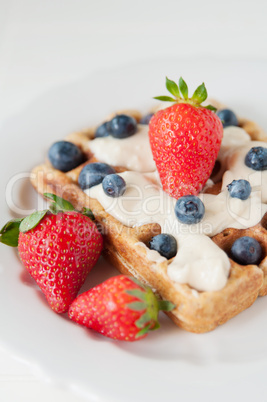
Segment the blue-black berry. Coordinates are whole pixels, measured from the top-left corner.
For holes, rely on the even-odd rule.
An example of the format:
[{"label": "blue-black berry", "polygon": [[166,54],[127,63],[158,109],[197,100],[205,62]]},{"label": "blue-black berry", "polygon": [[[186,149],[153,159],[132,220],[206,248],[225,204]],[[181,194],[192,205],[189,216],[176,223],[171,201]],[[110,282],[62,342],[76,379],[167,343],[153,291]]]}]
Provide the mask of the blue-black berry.
[{"label": "blue-black berry", "polygon": [[95,132],[95,138],[105,137],[110,135],[110,122],[108,121],[106,122],[105,122],[99,126],[97,128]]},{"label": "blue-black berry", "polygon": [[107,164],[98,162],[97,162],[86,165],[81,171],[78,180],[78,182],[80,186],[83,190],[87,189],[99,184],[103,181],[104,177],[110,174],[115,173],[115,171],[112,167]]},{"label": "blue-black berry", "polygon": [[109,174],[103,179],[102,184],[103,190],[106,195],[114,198],[119,197],[123,195],[126,189],[126,183],[124,179],[120,176],[117,174]]},{"label": "blue-black berry", "polygon": [[118,115],[113,118],[110,122],[110,132],[113,137],[121,139],[129,137],[133,135],[137,132],[137,124],[136,120],[132,117],[127,115]]},{"label": "blue-black berry", "polygon": [[203,203],[197,196],[191,195],[187,195],[189,196],[184,196],[178,199],[175,206],[175,213],[179,221],[186,224],[195,224],[202,220],[203,217],[205,212],[205,208]]},{"label": "blue-black berry", "polygon": [[234,180],[227,186],[229,193],[232,198],[237,198],[243,200],[244,200],[248,199],[251,193],[251,187],[250,183],[246,180],[242,179],[238,180]]},{"label": "blue-black berry", "polygon": [[260,244],[257,240],[253,238],[248,236],[244,236],[237,239],[233,244],[231,248],[231,256],[233,260],[242,265],[257,264],[259,263],[262,257],[262,249]]},{"label": "blue-black berry", "polygon": [[167,234],[160,234],[155,236],[150,240],[149,245],[150,249],[158,251],[162,256],[168,259],[170,259],[174,257],[177,253],[177,242],[175,238],[171,235]]},{"label": "blue-black berry", "polygon": [[220,119],[222,122],[224,128],[230,126],[238,126],[238,120],[235,114],[232,110],[228,109],[224,109],[217,111],[217,114]]},{"label": "blue-black berry", "polygon": [[267,148],[265,148],[260,146],[258,147],[252,147],[245,157],[245,165],[254,170],[259,171],[267,170]]},{"label": "blue-black berry", "polygon": [[48,156],[51,163],[54,168],[59,170],[65,172],[69,171],[75,168],[81,164],[85,161],[85,157],[80,148],[74,144],[70,142],[66,141],[60,141],[53,144],[50,148],[48,152]]}]

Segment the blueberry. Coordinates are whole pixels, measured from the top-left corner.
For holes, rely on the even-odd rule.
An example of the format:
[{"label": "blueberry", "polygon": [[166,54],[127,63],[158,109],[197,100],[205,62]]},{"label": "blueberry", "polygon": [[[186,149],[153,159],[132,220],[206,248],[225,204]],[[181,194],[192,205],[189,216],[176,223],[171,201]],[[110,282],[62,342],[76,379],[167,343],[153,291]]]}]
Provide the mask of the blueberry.
[{"label": "blueberry", "polygon": [[108,121],[106,122],[105,122],[99,126],[97,128],[95,132],[95,138],[104,137],[109,136],[110,134],[110,122]]},{"label": "blueberry", "polygon": [[258,147],[252,147],[245,157],[245,165],[253,169],[253,170],[260,171],[267,170],[267,148],[265,148],[260,146]]},{"label": "blueberry", "polygon": [[257,240],[253,238],[248,236],[244,236],[237,239],[233,244],[231,248],[231,255],[233,259],[233,260],[242,265],[257,264],[260,262],[262,255],[262,250],[261,246]]},{"label": "blueberry", "polygon": [[83,190],[87,189],[99,184],[103,181],[104,177],[110,174],[115,173],[115,171],[112,167],[107,164],[98,162],[94,163],[88,164],[81,170],[78,180],[78,182],[80,186]]},{"label": "blueberry", "polygon": [[227,187],[231,197],[233,198],[237,198],[243,200],[247,200],[251,193],[251,187],[250,183],[246,180],[241,179],[239,180],[233,180]]},{"label": "blueberry", "polygon": [[110,122],[110,130],[111,134],[113,137],[121,139],[126,138],[131,136],[137,132],[137,124],[136,120],[132,117],[127,115],[118,115],[113,118]]},{"label": "blueberry", "polygon": [[104,193],[108,196],[115,198],[123,195],[126,189],[126,183],[124,179],[120,176],[117,174],[110,174],[104,177],[102,184]]},{"label": "blueberry", "polygon": [[150,113],[146,115],[141,118],[139,123],[141,124],[145,124],[148,125],[151,119],[154,114],[152,113]]},{"label": "blueberry", "polygon": [[175,206],[175,213],[179,221],[186,224],[194,224],[200,222],[203,217],[205,212],[205,208],[203,203],[197,196],[191,195],[187,195],[189,196],[184,196],[178,199]]},{"label": "blueberry", "polygon": [[223,127],[234,126],[238,126],[238,120],[234,112],[229,109],[223,109],[218,111],[217,110],[217,115],[220,119],[222,121]]},{"label": "blueberry", "polygon": [[150,240],[149,245],[150,249],[158,251],[162,256],[168,259],[170,259],[174,257],[177,253],[177,244],[176,240],[172,235],[166,234],[159,234],[159,235],[152,237],[151,242]]},{"label": "blueberry", "polygon": [[66,141],[60,141],[53,144],[50,148],[48,152],[48,156],[51,163],[54,168],[59,170],[65,172],[69,171],[75,168],[81,164],[85,161],[85,157],[80,148],[74,144],[70,142]]}]

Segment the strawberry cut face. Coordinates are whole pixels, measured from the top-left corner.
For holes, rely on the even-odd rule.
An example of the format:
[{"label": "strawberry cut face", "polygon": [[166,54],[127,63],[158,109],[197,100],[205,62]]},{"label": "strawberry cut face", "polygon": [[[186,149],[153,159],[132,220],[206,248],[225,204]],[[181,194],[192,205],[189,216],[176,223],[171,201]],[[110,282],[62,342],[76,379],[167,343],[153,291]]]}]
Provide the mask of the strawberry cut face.
[{"label": "strawberry cut face", "polygon": [[211,174],[220,148],[223,134],[223,129],[221,121],[214,112],[202,107],[196,107],[187,103],[178,103],[156,113],[152,118],[149,125],[149,136],[151,148],[154,160],[156,164],[164,191],[176,199],[185,195],[196,195],[204,186]]}]

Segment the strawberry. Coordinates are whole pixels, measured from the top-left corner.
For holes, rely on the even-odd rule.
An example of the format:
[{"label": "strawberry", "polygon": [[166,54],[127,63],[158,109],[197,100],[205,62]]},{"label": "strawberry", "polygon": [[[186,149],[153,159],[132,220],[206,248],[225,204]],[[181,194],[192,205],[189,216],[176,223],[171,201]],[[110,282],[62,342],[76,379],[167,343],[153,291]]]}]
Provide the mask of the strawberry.
[{"label": "strawberry", "polygon": [[188,89],[187,85],[181,77],[179,81],[179,86],[173,81],[166,78],[166,87],[174,97],[162,96],[154,98],[164,101],[176,102],[171,106],[157,112],[150,121],[149,128],[149,136],[151,148],[163,188],[166,192],[176,199],[185,195],[196,195],[204,186],[211,174],[220,148],[223,134],[223,127],[219,118],[214,112],[216,109],[211,106],[204,107],[200,105],[207,97],[207,92],[204,83],[198,87],[191,98],[188,98]]},{"label": "strawberry", "polygon": [[49,210],[34,213],[26,218],[13,220],[6,224],[0,233],[0,241],[5,244],[18,247],[20,259],[28,271],[35,280],[45,296],[52,309],[58,313],[66,312],[83,284],[88,274],[99,258],[103,245],[103,241],[95,223],[89,218],[90,210],[85,210],[83,214],[75,211],[73,206],[68,202],[52,194],[44,195],[54,201]]},{"label": "strawberry", "polygon": [[78,296],[76,300],[71,305],[69,311],[69,316],[73,321],[92,329],[108,337],[119,340],[130,341],[135,341],[144,338],[149,331],[159,328],[158,317],[159,310],[171,311],[175,306],[167,301],[158,300],[150,288],[143,286],[140,282],[133,278],[123,275],[121,275],[110,278],[101,284]]}]

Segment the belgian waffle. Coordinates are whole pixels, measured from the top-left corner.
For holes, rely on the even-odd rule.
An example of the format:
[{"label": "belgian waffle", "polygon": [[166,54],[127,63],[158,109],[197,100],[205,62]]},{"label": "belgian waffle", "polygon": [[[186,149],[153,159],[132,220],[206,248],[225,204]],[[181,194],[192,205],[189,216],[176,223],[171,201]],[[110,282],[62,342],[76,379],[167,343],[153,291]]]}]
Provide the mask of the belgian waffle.
[{"label": "belgian waffle", "polygon": [[[84,164],[69,172],[63,173],[53,168],[48,161],[34,168],[31,177],[32,184],[39,193],[52,192],[68,200],[80,211],[84,207],[90,207],[99,225],[104,236],[105,242],[104,256],[122,273],[132,275],[149,286],[164,299],[168,300],[175,304],[176,308],[167,314],[177,325],[190,332],[201,333],[210,331],[252,305],[259,295],[262,296],[267,294],[267,213],[257,225],[246,229],[238,229],[228,228],[213,237],[213,241],[229,255],[229,251],[234,241],[241,236],[248,235],[258,240],[263,248],[263,258],[258,266],[252,265],[242,266],[230,259],[231,269],[226,285],[220,291],[201,291],[197,292],[188,285],[174,282],[170,279],[167,273],[167,268],[172,260],[167,260],[156,263],[147,258],[148,243],[152,237],[161,232],[160,224],[155,223],[133,228],[124,225],[105,211],[103,207],[96,199],[90,198],[81,189],[78,184],[79,173],[85,164],[98,161],[88,147],[88,141],[94,138],[95,128],[91,128],[82,132],[73,133],[65,139],[78,145],[86,155],[87,160]],[[250,136],[252,140],[267,141],[266,135],[254,122],[240,118],[238,123]],[[207,189],[207,192],[216,194],[221,190],[218,184]],[[127,114],[133,115],[138,121],[142,115],[136,111],[122,111]],[[122,166],[113,166],[117,172],[122,172],[126,169]]]}]

